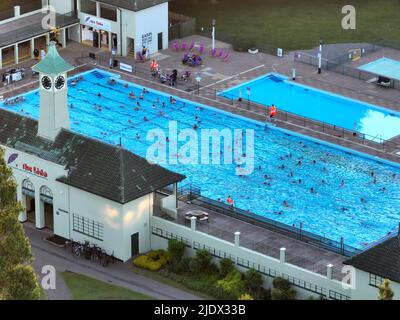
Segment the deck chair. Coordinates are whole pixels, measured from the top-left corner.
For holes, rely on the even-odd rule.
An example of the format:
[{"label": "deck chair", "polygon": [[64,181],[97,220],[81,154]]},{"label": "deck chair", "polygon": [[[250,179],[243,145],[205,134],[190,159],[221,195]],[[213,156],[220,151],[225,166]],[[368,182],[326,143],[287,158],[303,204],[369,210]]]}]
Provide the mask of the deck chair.
[{"label": "deck chair", "polygon": [[228,61],[230,56],[230,53],[229,52],[225,52],[225,54],[221,57],[224,62]]},{"label": "deck chair", "polygon": [[222,57],[223,53],[224,55],[224,50],[223,49],[219,49],[219,52],[217,53],[217,57]]},{"label": "deck chair", "polygon": [[200,46],[199,50],[199,54],[203,54],[204,53],[205,47],[204,43],[201,43]]},{"label": "deck chair", "polygon": [[196,42],[192,41],[189,46],[188,50],[191,51],[192,51],[195,45],[195,43]]},{"label": "deck chair", "polygon": [[187,44],[185,40],[183,40],[181,45],[181,49],[184,50],[188,49],[187,48]]},{"label": "deck chair", "polygon": [[172,45],[175,50],[175,51],[179,51],[179,45],[177,41],[174,41],[173,45]]},{"label": "deck chair", "polygon": [[215,48],[211,50],[211,55],[214,57],[216,57],[217,53],[217,49]]}]

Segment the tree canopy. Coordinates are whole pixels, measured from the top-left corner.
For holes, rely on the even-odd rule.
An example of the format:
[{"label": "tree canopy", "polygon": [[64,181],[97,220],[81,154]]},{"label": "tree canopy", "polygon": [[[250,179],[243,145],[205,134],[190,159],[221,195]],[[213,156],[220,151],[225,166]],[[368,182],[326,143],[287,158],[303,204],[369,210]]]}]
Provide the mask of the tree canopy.
[{"label": "tree canopy", "polygon": [[17,203],[16,190],[17,186],[12,174],[12,170],[6,164],[4,157],[4,150],[0,148],[0,299],[13,300],[39,299],[40,295],[40,289],[38,284],[36,275],[31,264],[33,259],[32,257],[30,244],[28,239],[25,235],[23,228],[18,219],[19,212],[24,209],[18,201]]}]

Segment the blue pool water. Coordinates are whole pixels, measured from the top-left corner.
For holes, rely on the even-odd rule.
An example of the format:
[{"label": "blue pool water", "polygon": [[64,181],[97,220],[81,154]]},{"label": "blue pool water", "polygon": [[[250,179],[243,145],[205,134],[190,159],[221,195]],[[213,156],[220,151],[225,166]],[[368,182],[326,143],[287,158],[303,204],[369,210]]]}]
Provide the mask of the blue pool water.
[{"label": "blue pool water", "polygon": [[359,69],[363,70],[379,75],[387,77],[392,79],[399,80],[400,80],[400,61],[395,60],[388,58],[380,58],[370,63],[360,66]]},{"label": "blue pool water", "polygon": [[219,94],[229,98],[238,98],[241,94],[243,99],[248,99],[247,94],[247,88],[250,88],[250,100],[263,105],[268,106],[275,105],[278,110],[282,110],[319,121],[334,125],[350,130],[355,130],[366,135],[367,139],[376,141],[387,140],[392,138],[400,134],[400,117],[398,113],[378,107],[309,87],[297,84],[283,76],[275,74],[270,74],[227,90]]},{"label": "blue pool water", "polygon": [[[240,177],[235,174],[236,164],[216,165],[181,165],[164,164],[168,169],[187,175],[187,183],[192,183],[201,187],[203,195],[215,199],[221,198],[224,202],[228,194],[233,198],[237,207],[291,226],[303,224],[303,229],[336,241],[343,237],[346,244],[360,248],[377,240],[395,230],[400,220],[400,169],[351,154],[270,128],[211,108],[180,100],[175,104],[169,104],[169,96],[154,90],[146,94],[139,110],[135,110],[136,102],[128,97],[129,91],[135,91],[137,97],[143,88],[117,80],[117,85],[107,85],[108,76],[100,71],[83,74],[83,80],[73,87],[69,86],[69,97],[71,124],[73,131],[113,144],[118,143],[121,136],[124,147],[141,156],[146,156],[146,151],[153,142],[147,142],[145,138],[149,129],[160,128],[168,133],[169,121],[177,121],[178,129],[191,128],[196,121],[195,116],[200,117],[199,129],[253,129],[255,133],[254,143],[256,168],[250,176]],[[9,107],[0,102],[0,107],[24,115],[37,119],[39,115],[39,95],[37,90],[25,95],[26,101]],[[282,205],[285,200],[289,203],[288,209]],[[317,194],[310,193],[310,188],[314,188]],[[361,203],[360,198],[365,198],[366,203]],[[346,183],[340,187],[341,179]],[[97,96],[98,91],[102,94],[101,98]],[[143,121],[145,116],[150,121]],[[135,135],[140,134],[140,140]],[[297,165],[300,159],[302,165]],[[161,102],[165,102],[164,109]],[[265,174],[270,178],[266,180]]]}]

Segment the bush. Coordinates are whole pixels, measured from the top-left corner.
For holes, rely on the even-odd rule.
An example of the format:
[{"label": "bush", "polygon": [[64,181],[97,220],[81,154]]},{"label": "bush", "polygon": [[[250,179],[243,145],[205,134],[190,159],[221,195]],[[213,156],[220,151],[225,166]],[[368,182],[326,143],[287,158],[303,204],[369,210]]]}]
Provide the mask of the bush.
[{"label": "bush", "polygon": [[189,261],[189,268],[190,272],[195,274],[200,273],[203,271],[199,262],[198,259],[194,258]]},{"label": "bush", "polygon": [[237,299],[240,300],[254,300],[254,298],[249,294],[243,294]]},{"label": "bush", "polygon": [[141,255],[133,260],[133,264],[138,267],[146,269],[153,271],[157,271],[163,267],[159,261],[155,261],[151,258],[146,255]]},{"label": "bush", "polygon": [[227,258],[224,258],[220,260],[220,274],[222,278],[225,278],[234,268],[234,263],[231,259]]},{"label": "bush", "polygon": [[272,300],[295,300],[297,295],[297,294],[296,290],[292,288],[290,283],[289,281],[279,277],[273,280],[273,287],[271,291],[271,296]]},{"label": "bush", "polygon": [[133,262],[134,265],[139,267],[153,271],[157,271],[168,264],[171,260],[171,258],[167,251],[161,250],[156,250],[150,252],[145,255],[142,255],[134,259]]},{"label": "bush", "polygon": [[244,52],[248,50],[249,49],[256,48],[257,46],[255,42],[252,39],[248,38],[236,37],[238,38],[233,38],[231,41],[231,43],[235,51]]},{"label": "bush", "polygon": [[180,262],[182,259],[184,255],[186,246],[185,245],[184,243],[175,239],[170,239],[168,242],[168,251],[170,255],[171,259],[174,263]]},{"label": "bush", "polygon": [[201,268],[205,270],[209,268],[211,264],[212,256],[207,250],[203,249],[196,251],[196,260],[197,260],[200,267]]},{"label": "bush", "polygon": [[169,269],[170,271],[175,273],[182,274],[186,273],[190,270],[189,265],[192,259],[184,257],[184,258],[181,259],[181,261],[172,261],[171,265],[170,263],[169,265]]},{"label": "bush", "polygon": [[247,289],[250,293],[254,295],[254,294],[259,292],[263,286],[263,282],[262,275],[257,271],[253,268],[252,268],[245,272],[244,275],[244,282]]},{"label": "bush", "polygon": [[231,299],[237,299],[241,294],[245,292],[245,288],[244,284],[242,280],[243,276],[238,270],[235,269],[229,273],[224,279],[220,280],[217,281],[217,287],[219,287],[223,289],[228,295]]},{"label": "bush", "polygon": [[152,251],[146,254],[147,256],[155,261],[159,261],[163,267],[172,261],[171,255],[166,251],[164,250],[154,250],[156,251]]}]

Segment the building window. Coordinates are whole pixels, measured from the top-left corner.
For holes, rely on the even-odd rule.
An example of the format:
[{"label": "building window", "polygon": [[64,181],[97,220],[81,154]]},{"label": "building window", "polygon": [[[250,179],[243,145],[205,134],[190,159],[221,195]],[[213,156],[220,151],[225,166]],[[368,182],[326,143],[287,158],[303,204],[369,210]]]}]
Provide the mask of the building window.
[{"label": "building window", "polygon": [[73,214],[73,231],[80,233],[98,240],[103,241],[103,228],[104,228],[102,223],[92,220],[76,214]]},{"label": "building window", "polygon": [[374,274],[371,274],[370,272],[369,277],[369,285],[373,286],[374,287],[378,287],[382,284],[384,279],[381,277]]},{"label": "building window", "polygon": [[117,22],[117,10],[115,7],[104,5],[106,4],[101,4],[100,7],[100,17],[109,20]]},{"label": "building window", "polygon": [[96,4],[94,1],[88,0],[82,0],[81,3],[81,12],[85,13],[96,16]]}]

